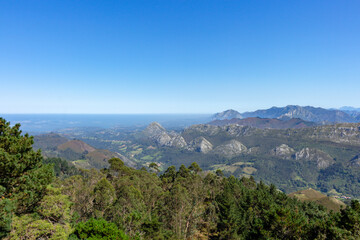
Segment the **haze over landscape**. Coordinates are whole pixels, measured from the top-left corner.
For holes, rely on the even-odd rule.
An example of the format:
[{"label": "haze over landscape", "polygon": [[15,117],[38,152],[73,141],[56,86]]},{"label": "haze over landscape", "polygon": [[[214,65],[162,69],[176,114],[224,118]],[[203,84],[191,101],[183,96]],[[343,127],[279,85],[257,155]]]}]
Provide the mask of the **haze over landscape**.
[{"label": "haze over landscape", "polygon": [[307,240],[330,239],[360,239],[360,30],[360,1],[226,1],[204,0],[58,1],[0,1],[0,240],[66,239],[71,240],[143,240],[302,239]]}]

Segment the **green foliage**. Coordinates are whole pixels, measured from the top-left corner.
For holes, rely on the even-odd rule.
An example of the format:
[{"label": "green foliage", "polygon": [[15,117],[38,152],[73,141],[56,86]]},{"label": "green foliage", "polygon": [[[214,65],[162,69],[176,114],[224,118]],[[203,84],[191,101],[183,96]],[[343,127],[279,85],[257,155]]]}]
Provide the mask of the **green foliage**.
[{"label": "green foliage", "polygon": [[69,148],[67,148],[67,149],[59,151],[59,154],[61,157],[70,161],[81,160],[86,159],[86,158],[85,154],[76,152],[73,150]]},{"label": "green foliage", "polygon": [[67,161],[60,158],[45,158],[43,161],[44,164],[52,164],[54,169],[55,176],[57,177],[64,178],[69,177],[75,175],[79,175],[81,172],[72,164]]},{"label": "green foliage", "polygon": [[76,239],[99,240],[124,240],[129,239],[128,237],[123,231],[119,230],[117,226],[113,223],[107,222],[106,220],[102,219],[97,219],[91,218],[86,222],[80,222],[76,225],[74,233],[71,235],[70,239]]},{"label": "green foliage", "polygon": [[10,233],[11,228],[12,214],[12,212],[14,208],[12,201],[11,201],[8,199],[0,199],[0,239],[6,236],[9,231]]},{"label": "green foliage", "polygon": [[149,166],[149,168],[156,172],[159,172],[160,171],[157,164],[155,163],[150,163]]},{"label": "green foliage", "polygon": [[189,167],[188,169],[192,172],[194,173],[198,173],[202,171],[202,170],[199,165],[195,162],[193,162]]},{"label": "green foliage", "polygon": [[[88,234],[99,224],[91,221],[88,227],[84,222],[95,217],[101,217],[112,223],[111,232],[121,228],[130,238],[155,239],[326,239],[353,239],[358,233],[359,225],[359,205],[355,203],[338,213],[329,212],[323,207],[314,203],[304,203],[292,198],[277,190],[274,185],[267,186],[262,182],[256,183],[253,177],[238,179],[232,176],[227,178],[215,173],[204,174],[198,169],[196,164],[192,164],[188,167],[182,165],[177,171],[175,167],[169,167],[160,177],[146,171],[131,169],[122,164],[121,160],[115,159],[110,162],[110,169],[104,170],[100,173],[94,170],[88,171],[82,176],[74,176],[59,182],[62,187],[64,193],[69,194],[74,203],[73,210],[79,213],[79,218],[82,222],[77,224]],[[80,239],[80,227],[71,239]],[[82,237],[91,239],[91,234]]]},{"label": "green foliage", "polygon": [[341,210],[340,221],[340,226],[345,229],[349,231],[354,238],[360,238],[360,203],[357,201],[353,200],[352,202],[351,200],[351,205]]},{"label": "green foliage", "polygon": [[352,239],[355,235],[356,228],[353,224],[347,229],[342,226],[344,220],[339,219],[339,214],[329,213],[322,207],[313,203],[302,203],[294,199],[289,198],[284,194],[277,191],[273,185],[269,187],[260,182],[255,188],[251,187],[247,187],[249,180],[243,179],[240,181],[232,177],[225,180],[225,186],[224,190],[217,198],[219,219],[217,229],[219,231],[216,239],[325,239]]},{"label": "green foliage", "polygon": [[1,118],[0,119],[0,186],[4,187],[3,196],[6,198],[12,199],[15,203],[17,213],[31,212],[44,195],[46,190],[46,186],[53,180],[53,172],[50,166],[42,165],[42,157],[40,151],[35,152],[32,148],[33,138],[26,134],[21,136],[20,125],[18,124],[10,128],[10,123]]},{"label": "green foliage", "polygon": [[49,187],[46,194],[40,202],[34,214],[24,214],[20,216],[15,216],[13,220],[12,227],[10,234],[10,239],[54,239],[66,239],[72,231],[72,229],[69,223],[70,217],[70,211],[71,203],[66,195],[62,195],[60,189]]},{"label": "green foliage", "polygon": [[46,219],[52,222],[68,222],[70,219],[70,211],[71,203],[69,200],[69,196],[68,196],[61,194],[61,193],[60,189],[57,189],[50,187],[48,189],[48,194],[44,196],[44,197],[40,203],[40,205],[37,212],[45,219]]},{"label": "green foliage", "polygon": [[[53,179],[53,171],[51,166],[42,164],[42,157],[40,151],[35,152],[32,148],[33,138],[27,134],[23,135],[20,129],[20,124],[11,127],[10,124],[0,117],[0,237],[6,236],[12,228],[19,226],[22,218],[14,217],[14,213],[19,215],[34,212],[42,199],[46,192],[46,187]],[[14,219],[12,224],[13,217]]]},{"label": "green foliage", "polygon": [[97,214],[95,214],[100,216],[98,217],[102,217],[104,211],[106,211],[111,205],[116,198],[115,191],[115,190],[111,183],[105,178],[102,178],[96,185],[94,189],[94,207],[97,212]]},{"label": "green foliage", "polygon": [[113,171],[118,171],[122,170],[124,166],[124,162],[121,159],[117,158],[113,158],[108,161],[110,165],[110,168],[109,169]]},{"label": "green foliage", "polygon": [[19,217],[14,217],[12,230],[10,234],[10,239],[27,240],[47,239],[56,240],[60,240],[67,239],[70,233],[71,233],[71,229],[69,224],[55,224],[46,220],[37,218],[39,217],[26,214]]}]

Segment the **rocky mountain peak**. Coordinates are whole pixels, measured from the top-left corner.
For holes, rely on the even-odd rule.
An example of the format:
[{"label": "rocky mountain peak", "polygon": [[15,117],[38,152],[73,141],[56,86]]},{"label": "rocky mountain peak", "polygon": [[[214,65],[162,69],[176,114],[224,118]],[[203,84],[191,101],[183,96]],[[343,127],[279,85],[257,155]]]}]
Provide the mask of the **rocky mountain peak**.
[{"label": "rocky mountain peak", "polygon": [[332,157],[328,154],[318,149],[304,148],[298,152],[295,153],[295,159],[298,160],[312,161],[316,161],[317,165],[318,169],[322,169],[326,168],[335,163]]},{"label": "rocky mountain peak", "polygon": [[222,145],[220,145],[214,149],[214,152],[217,154],[225,156],[229,158],[239,155],[239,154],[247,152],[247,147],[240,142],[234,139],[232,140],[231,140]]},{"label": "rocky mountain peak", "polygon": [[212,118],[214,120],[222,120],[226,119],[241,118],[239,119],[243,118],[241,114],[238,111],[231,109],[218,113],[214,114]]},{"label": "rocky mountain peak", "polygon": [[285,144],[280,144],[282,145],[278,146],[272,150],[271,149],[271,154],[275,156],[285,157],[289,157],[296,151],[290,147],[289,146]]},{"label": "rocky mountain peak", "polygon": [[158,134],[162,132],[166,132],[166,129],[163,127],[157,122],[153,122],[149,124],[144,131],[145,132],[149,134],[149,135]]},{"label": "rocky mountain peak", "polygon": [[187,146],[187,144],[185,140],[181,135],[177,134],[173,134],[169,136],[171,137],[170,143],[170,146],[179,148],[183,148]]},{"label": "rocky mountain peak", "polygon": [[173,132],[169,132],[157,122],[153,122],[146,127],[142,133],[145,137],[150,139],[160,146],[178,147],[181,148],[187,146],[187,144],[183,137],[177,133]]},{"label": "rocky mountain peak", "polygon": [[211,151],[213,148],[213,146],[206,138],[202,137],[197,137],[189,143],[189,145],[188,149],[191,151],[195,151],[203,153],[207,153]]}]

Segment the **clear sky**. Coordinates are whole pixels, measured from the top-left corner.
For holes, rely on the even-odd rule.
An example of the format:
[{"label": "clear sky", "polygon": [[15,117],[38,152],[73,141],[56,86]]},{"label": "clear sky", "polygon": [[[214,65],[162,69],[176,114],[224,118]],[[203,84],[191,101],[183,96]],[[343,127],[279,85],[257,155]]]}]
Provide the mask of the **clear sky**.
[{"label": "clear sky", "polygon": [[360,1],[305,0],[273,1],[186,0],[102,1],[81,0],[75,1],[60,0],[42,1],[22,0],[0,0],[0,113],[213,113],[231,108],[242,111],[292,104],[330,108],[346,105],[360,107]]}]

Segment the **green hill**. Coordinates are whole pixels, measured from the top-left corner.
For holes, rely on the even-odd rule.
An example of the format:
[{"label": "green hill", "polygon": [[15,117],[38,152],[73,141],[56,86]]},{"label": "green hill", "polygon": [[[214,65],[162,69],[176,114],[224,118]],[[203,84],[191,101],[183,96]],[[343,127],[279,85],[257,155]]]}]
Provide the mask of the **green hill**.
[{"label": "green hill", "polygon": [[95,151],[96,149],[80,140],[72,140],[57,146],[57,149],[61,151],[65,151],[69,149],[74,152],[76,153],[83,154],[84,152],[88,152],[89,153]]},{"label": "green hill", "polygon": [[95,168],[99,169],[108,167],[109,165],[108,160],[114,157],[122,157],[126,163],[133,166],[135,165],[126,158],[122,156],[117,153],[107,150],[103,149],[97,149],[90,145],[80,140],[70,140],[58,134],[50,133],[51,134],[46,134],[35,136],[34,141],[34,145],[37,149],[41,149],[44,156],[52,158],[55,157],[61,158],[72,162],[75,166],[83,168]]},{"label": "green hill", "polygon": [[329,210],[332,210],[336,212],[339,212],[341,208],[345,208],[346,205],[341,201],[332,197],[329,197],[311,188],[308,189],[304,190],[301,190],[287,195],[290,197],[294,197],[300,200],[301,201],[308,201],[315,202],[325,207]]}]

